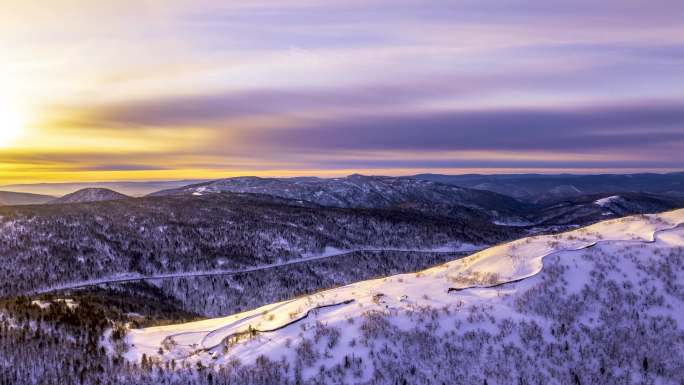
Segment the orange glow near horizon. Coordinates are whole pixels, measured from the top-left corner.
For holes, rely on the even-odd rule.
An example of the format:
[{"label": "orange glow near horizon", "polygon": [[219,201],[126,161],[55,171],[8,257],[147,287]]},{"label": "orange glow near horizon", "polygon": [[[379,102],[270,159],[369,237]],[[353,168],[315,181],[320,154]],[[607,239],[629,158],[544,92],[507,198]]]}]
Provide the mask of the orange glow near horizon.
[{"label": "orange glow near horizon", "polygon": [[[6,179],[0,179],[0,186],[5,186],[42,183],[79,183],[157,181],[188,180],[207,180],[247,176],[254,176],[268,178],[311,177],[332,178],[343,177],[356,173],[367,175],[400,176],[407,176],[425,173],[430,173],[454,175],[467,174],[557,174],[558,170],[540,169],[445,169],[365,169],[319,170],[304,169],[286,170],[279,169],[235,172],[207,169],[148,170],[132,171],[78,171],[74,172],[64,171],[31,171],[24,173],[20,171],[2,168],[0,174],[7,175]],[[682,171],[678,169],[640,169],[568,169],[563,172],[577,174],[632,173],[653,172],[657,173]]]}]

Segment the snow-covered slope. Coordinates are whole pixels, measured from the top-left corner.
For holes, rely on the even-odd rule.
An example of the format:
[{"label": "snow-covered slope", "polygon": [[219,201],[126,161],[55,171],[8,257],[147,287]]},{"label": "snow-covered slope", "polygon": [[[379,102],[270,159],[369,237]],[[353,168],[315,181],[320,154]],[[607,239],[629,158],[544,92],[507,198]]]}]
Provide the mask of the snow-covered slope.
[{"label": "snow-covered slope", "polygon": [[622,199],[619,195],[614,195],[612,196],[611,196],[599,199],[594,202],[597,205],[602,206],[600,207],[605,207],[613,203]]},{"label": "snow-covered slope", "polygon": [[52,204],[77,203],[94,202],[127,199],[130,197],[109,189],[101,188],[85,188],[49,202]]},{"label": "snow-covered slope", "polygon": [[132,361],[171,361],[217,367],[264,362],[262,356],[275,363],[285,377],[309,379],[322,377],[331,383],[355,383],[373,380],[379,383],[412,382],[450,383],[460,378],[462,383],[517,383],[519,378],[536,378],[542,383],[602,383],[601,378],[620,378],[626,383],[651,378],[663,383],[678,383],[683,379],[684,327],[684,251],[684,209],[655,215],[643,215],[607,221],[559,235],[537,236],[499,245],[425,271],[366,281],[271,305],[235,315],[190,323],[129,331],[127,358]]}]

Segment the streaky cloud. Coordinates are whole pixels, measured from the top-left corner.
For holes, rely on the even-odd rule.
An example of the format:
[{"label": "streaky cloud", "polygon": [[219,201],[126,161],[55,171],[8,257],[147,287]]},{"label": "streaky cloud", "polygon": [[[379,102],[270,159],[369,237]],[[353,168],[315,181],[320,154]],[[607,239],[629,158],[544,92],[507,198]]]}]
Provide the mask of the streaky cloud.
[{"label": "streaky cloud", "polygon": [[601,106],[569,107],[509,108],[478,110],[408,113],[399,113],[392,116],[373,116],[347,117],[283,129],[253,133],[249,135],[254,146],[265,143],[296,149],[308,149],[427,150],[508,150],[525,151],[537,149],[578,150],[585,151],[601,149],[623,149],[674,145],[684,143],[684,101],[661,102],[645,101]]}]

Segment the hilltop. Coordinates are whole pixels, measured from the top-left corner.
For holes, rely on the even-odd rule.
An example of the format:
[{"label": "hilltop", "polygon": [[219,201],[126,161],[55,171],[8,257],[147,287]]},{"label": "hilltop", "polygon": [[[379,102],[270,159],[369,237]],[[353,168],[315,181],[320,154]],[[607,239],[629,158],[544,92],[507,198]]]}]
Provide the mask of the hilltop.
[{"label": "hilltop", "polygon": [[282,381],[296,379],[311,384],[322,379],[329,383],[497,383],[579,383],[584,384],[649,382],[678,383],[684,380],[683,308],[684,289],[680,283],[684,276],[684,209],[656,215],[642,215],[607,221],[562,234],[525,238],[484,250],[465,258],[412,274],[403,274],[353,284],[222,318],[129,331],[127,360],[153,365],[169,362],[215,367],[243,365],[251,371],[275,373]]},{"label": "hilltop", "polygon": [[52,204],[76,203],[95,202],[129,199],[130,197],[112,190],[104,188],[85,188],[66,195],[50,202]]}]

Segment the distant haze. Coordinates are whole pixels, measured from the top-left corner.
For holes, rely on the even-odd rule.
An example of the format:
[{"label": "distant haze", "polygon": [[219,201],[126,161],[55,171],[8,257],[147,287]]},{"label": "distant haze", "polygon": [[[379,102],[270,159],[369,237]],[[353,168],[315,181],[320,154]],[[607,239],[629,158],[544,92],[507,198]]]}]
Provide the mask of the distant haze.
[{"label": "distant haze", "polygon": [[115,182],[73,183],[54,183],[32,184],[23,184],[0,186],[0,190],[57,196],[62,196],[86,188],[92,187],[107,188],[126,195],[135,196],[143,196],[156,191],[172,188],[182,187],[189,184],[202,182],[204,180],[184,180],[182,181],[157,181],[139,182],[135,181]]}]

